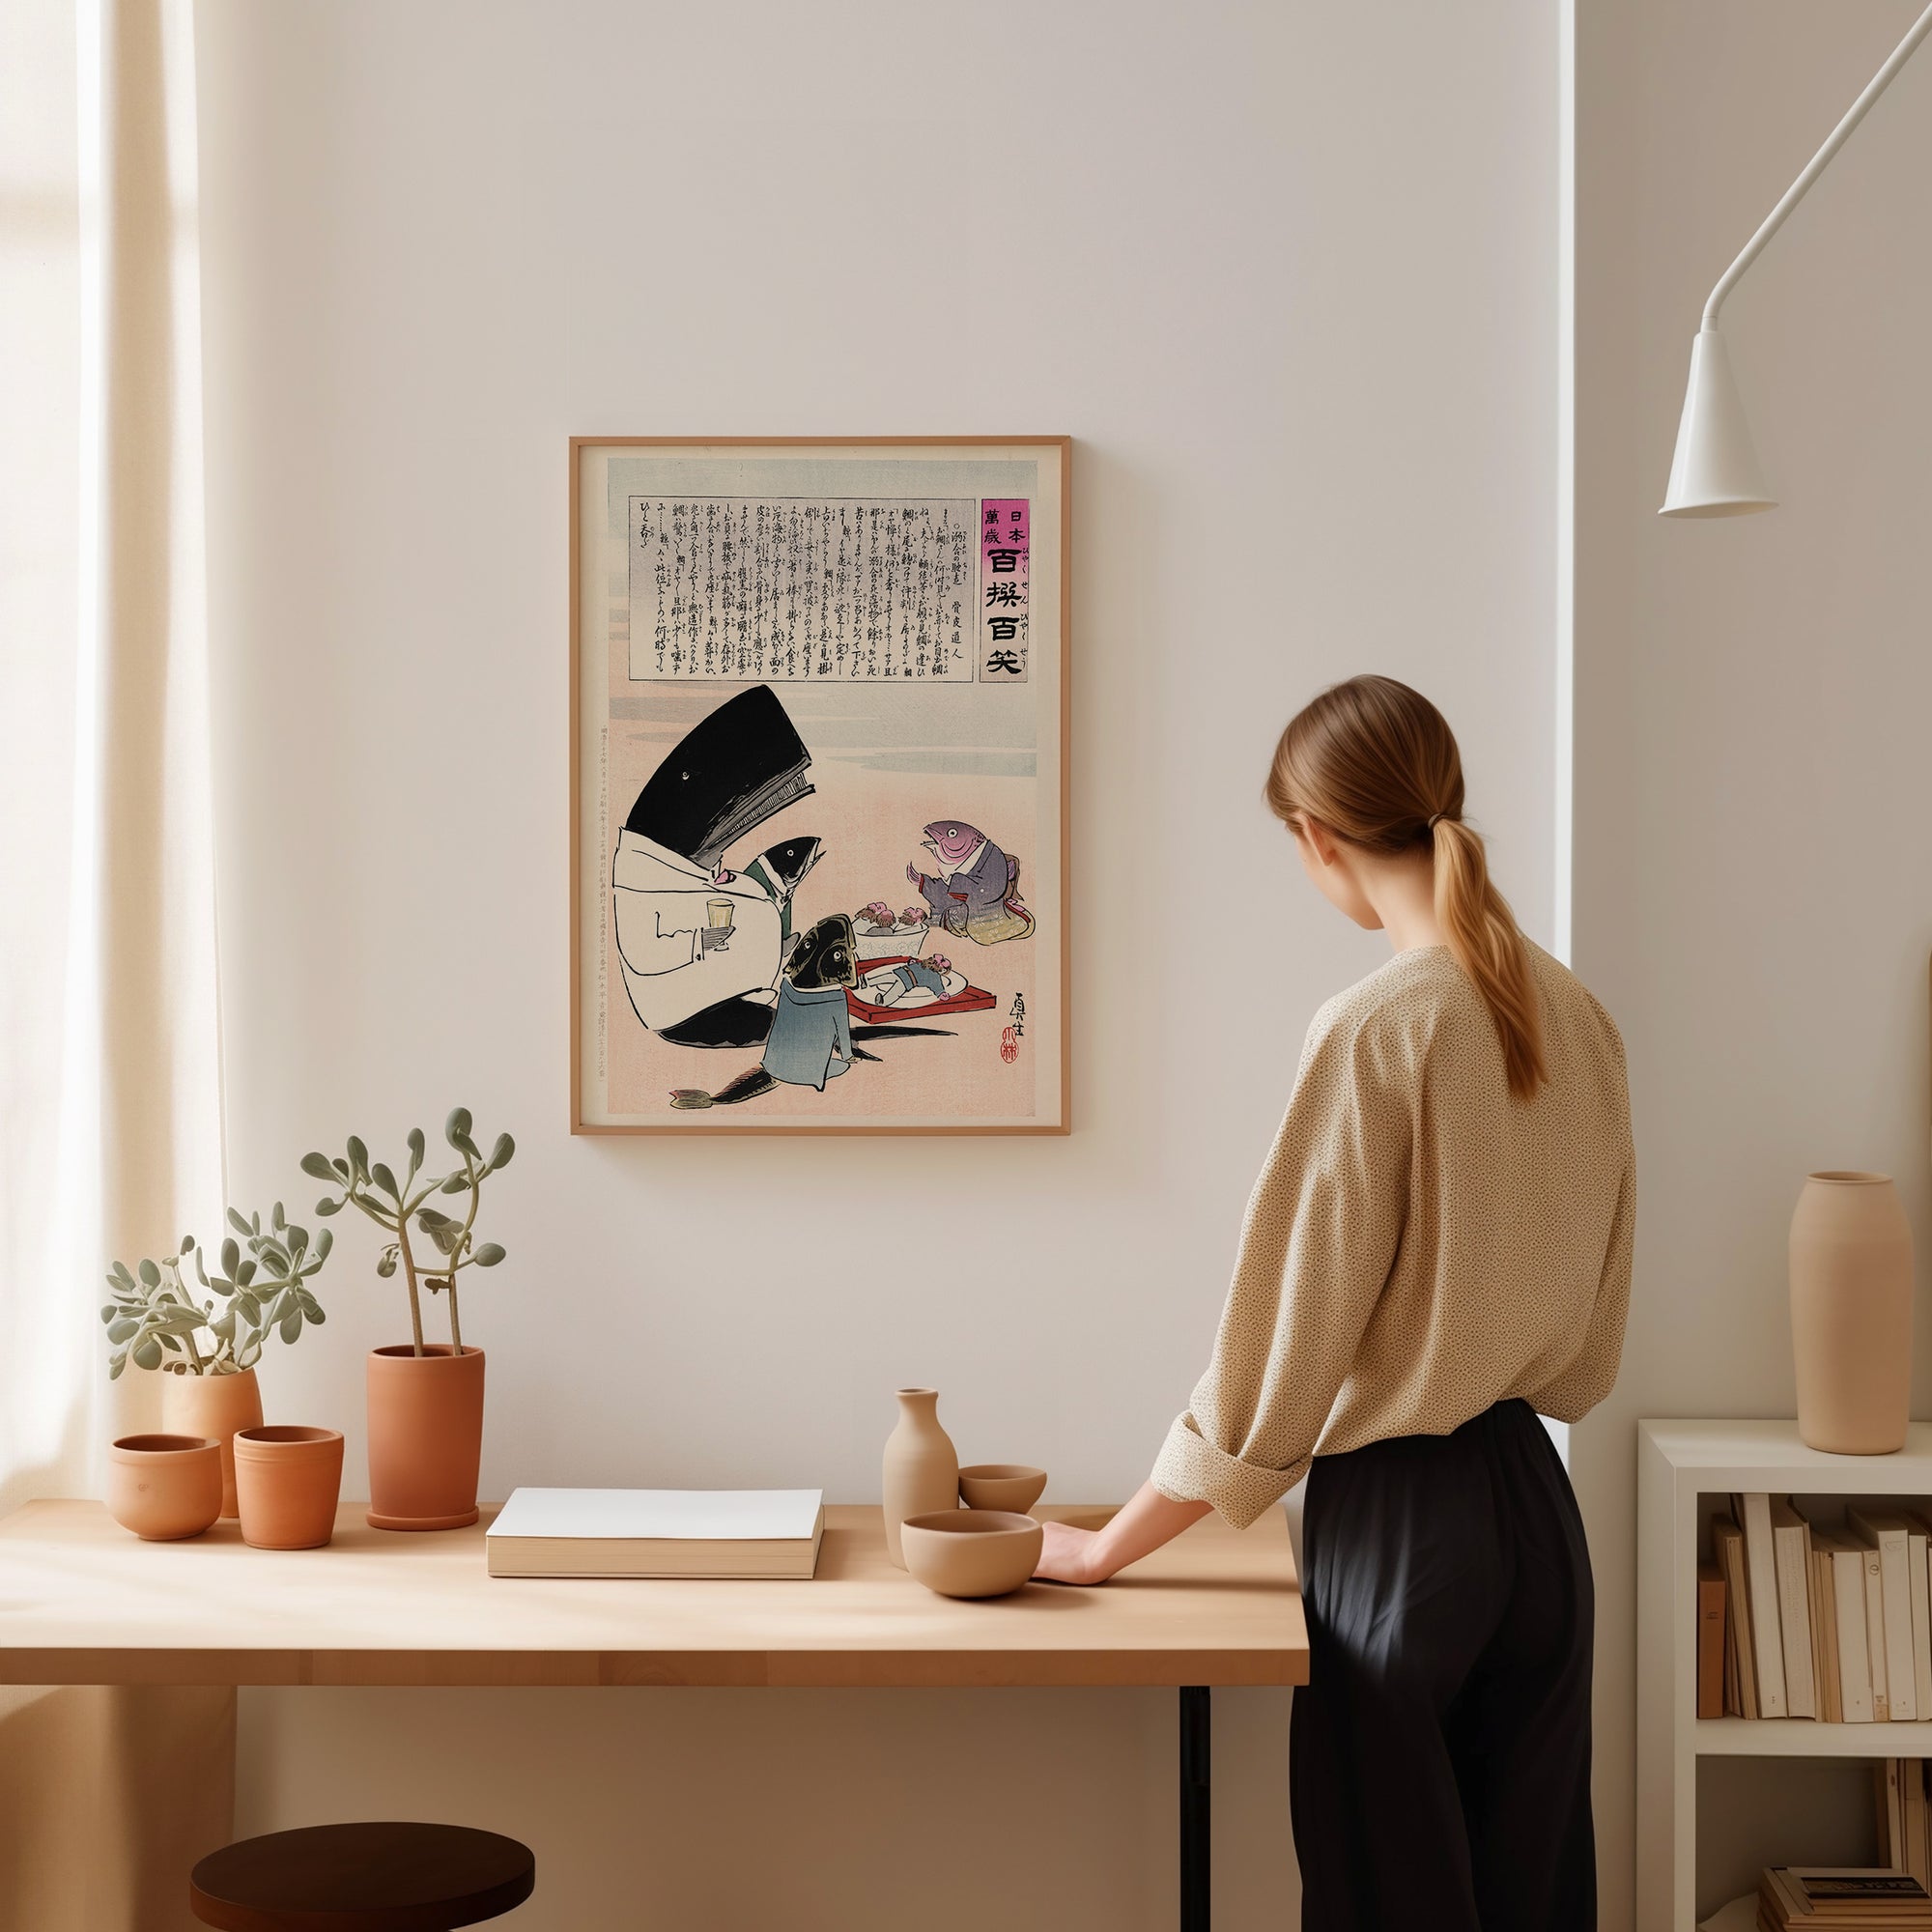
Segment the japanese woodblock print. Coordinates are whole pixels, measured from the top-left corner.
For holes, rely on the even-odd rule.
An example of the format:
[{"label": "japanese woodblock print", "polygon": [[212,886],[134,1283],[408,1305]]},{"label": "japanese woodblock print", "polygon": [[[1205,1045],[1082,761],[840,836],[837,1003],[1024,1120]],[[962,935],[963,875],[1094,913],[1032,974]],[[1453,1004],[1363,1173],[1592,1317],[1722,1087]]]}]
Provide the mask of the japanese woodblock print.
[{"label": "japanese woodblock print", "polygon": [[1065,751],[1067,440],[1037,440],[721,442],[573,440],[573,1126],[589,1131],[1063,1132],[1066,1127]]}]

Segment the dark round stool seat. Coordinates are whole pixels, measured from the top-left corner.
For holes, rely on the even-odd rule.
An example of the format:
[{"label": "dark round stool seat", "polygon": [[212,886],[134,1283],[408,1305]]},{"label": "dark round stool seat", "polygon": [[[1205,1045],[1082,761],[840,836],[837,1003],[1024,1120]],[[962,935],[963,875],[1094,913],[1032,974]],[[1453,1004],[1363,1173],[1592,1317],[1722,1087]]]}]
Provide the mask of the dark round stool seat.
[{"label": "dark round stool seat", "polygon": [[189,1878],[189,1904],[198,1919],[224,1932],[443,1932],[497,1918],[529,1898],[534,1889],[534,1858],[529,1849],[512,1838],[480,1830],[427,1823],[370,1822],[314,1827],[262,1835],[229,1845],[198,1861]]}]

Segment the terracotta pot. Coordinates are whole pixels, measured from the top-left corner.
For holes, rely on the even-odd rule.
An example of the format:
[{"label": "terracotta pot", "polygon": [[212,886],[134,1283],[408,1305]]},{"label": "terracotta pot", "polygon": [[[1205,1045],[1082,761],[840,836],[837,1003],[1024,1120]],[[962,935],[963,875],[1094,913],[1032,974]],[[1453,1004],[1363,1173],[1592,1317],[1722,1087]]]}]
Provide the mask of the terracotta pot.
[{"label": "terracotta pot", "polygon": [[959,1477],[956,1451],[936,1417],[937,1391],[929,1388],[907,1388],[896,1391],[900,1413],[898,1422],[884,1447],[882,1497],[886,1539],[890,1559],[900,1568],[906,1567],[899,1533],[900,1523],[908,1517],[958,1508]]},{"label": "terracotta pot", "polygon": [[106,1505],[116,1521],[144,1540],[174,1540],[199,1535],[214,1523],[221,1514],[222,1462],[220,1446],[213,1439],[176,1434],[144,1434],[118,1438],[110,1448]]},{"label": "terracotta pot", "polygon": [[396,1530],[436,1530],[467,1526],[479,1519],[476,1497],[483,1424],[485,1361],[483,1350],[468,1348],[458,1356],[445,1345],[429,1345],[421,1357],[407,1344],[374,1350],[367,1362],[368,1453],[371,1505],[367,1520],[373,1527]]},{"label": "terracotta pot", "polygon": [[239,1431],[233,1443],[242,1534],[245,1543],[262,1548],[294,1549],[326,1546],[332,1537],[342,1470],[344,1440],[340,1431],[301,1426],[267,1426]]},{"label": "terracotta pot", "polygon": [[259,1426],[264,1418],[256,1372],[251,1369],[229,1375],[164,1375],[162,1388],[162,1425],[170,1433],[215,1439],[219,1443],[222,1478],[221,1517],[236,1518],[238,1509],[232,1439],[238,1429]]},{"label": "terracotta pot", "polygon": [[1808,1447],[1840,1454],[1886,1454],[1904,1447],[1909,1418],[1912,1332],[1913,1251],[1910,1228],[1890,1178],[1880,1174],[1825,1171],[1809,1176],[1799,1199],[1790,1229],[1790,1287],[1799,1433]]}]

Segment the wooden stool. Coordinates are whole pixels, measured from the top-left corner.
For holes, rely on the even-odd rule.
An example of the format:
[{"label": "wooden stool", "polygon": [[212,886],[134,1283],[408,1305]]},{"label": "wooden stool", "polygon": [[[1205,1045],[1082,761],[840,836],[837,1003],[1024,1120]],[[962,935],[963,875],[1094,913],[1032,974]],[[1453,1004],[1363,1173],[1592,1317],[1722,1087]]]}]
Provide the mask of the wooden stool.
[{"label": "wooden stool", "polygon": [[528,1898],[534,1889],[534,1858],[528,1848],[507,1836],[467,1828],[426,1823],[370,1822],[298,1829],[259,1836],[229,1845],[197,1862],[189,1879],[189,1905],[198,1919],[224,1932],[446,1932],[501,1916]]}]

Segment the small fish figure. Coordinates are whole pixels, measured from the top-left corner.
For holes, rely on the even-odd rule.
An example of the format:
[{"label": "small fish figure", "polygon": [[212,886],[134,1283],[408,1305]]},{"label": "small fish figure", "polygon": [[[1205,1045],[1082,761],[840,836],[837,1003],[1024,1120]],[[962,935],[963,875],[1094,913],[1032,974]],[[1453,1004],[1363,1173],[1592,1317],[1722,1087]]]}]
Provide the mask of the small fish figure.
[{"label": "small fish figure", "polygon": [[916,864],[908,866],[907,876],[925,899],[932,921],[953,935],[968,937],[984,946],[1029,936],[1037,924],[1019,895],[1019,861],[997,846],[979,829],[961,820],[938,820],[924,826],[923,849],[931,853],[939,873],[935,878],[921,871]]}]

